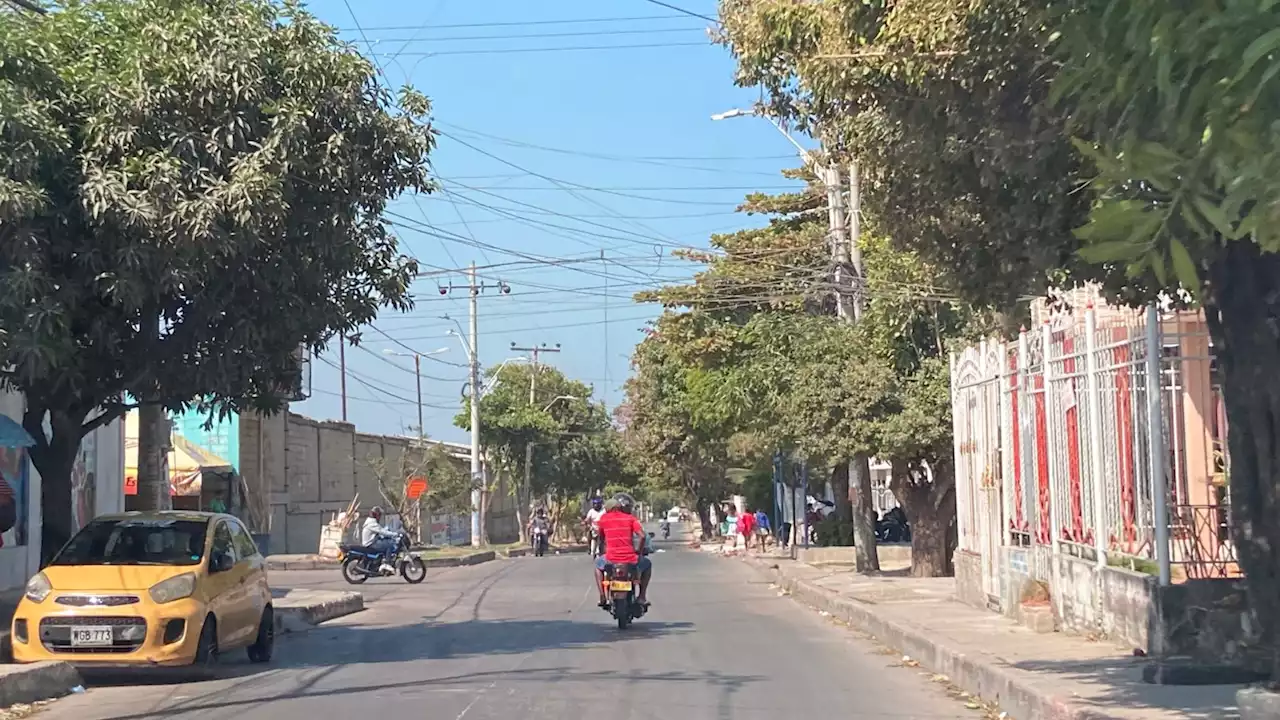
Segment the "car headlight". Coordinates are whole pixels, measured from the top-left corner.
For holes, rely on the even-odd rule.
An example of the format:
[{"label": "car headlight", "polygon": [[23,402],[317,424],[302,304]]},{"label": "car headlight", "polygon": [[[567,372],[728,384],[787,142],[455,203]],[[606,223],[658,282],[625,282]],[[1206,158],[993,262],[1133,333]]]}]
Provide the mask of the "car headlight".
[{"label": "car headlight", "polygon": [[149,590],[150,596],[155,603],[162,604],[182,599],[190,596],[194,593],[196,582],[195,574],[186,573],[162,581],[152,586]]},{"label": "car headlight", "polygon": [[49,595],[53,589],[46,575],[42,571],[30,578],[25,588],[25,597],[35,603],[42,603]]}]

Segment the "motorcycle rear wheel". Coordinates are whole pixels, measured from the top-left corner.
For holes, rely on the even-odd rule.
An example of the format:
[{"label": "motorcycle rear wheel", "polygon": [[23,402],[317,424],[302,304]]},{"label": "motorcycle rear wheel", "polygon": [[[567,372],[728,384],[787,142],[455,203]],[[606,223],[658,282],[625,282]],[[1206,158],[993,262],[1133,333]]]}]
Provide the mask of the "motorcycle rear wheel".
[{"label": "motorcycle rear wheel", "polygon": [[350,584],[356,585],[361,584],[367,581],[368,576],[360,570],[358,566],[362,558],[352,556],[348,556],[344,561],[342,565],[342,574],[345,580]]}]

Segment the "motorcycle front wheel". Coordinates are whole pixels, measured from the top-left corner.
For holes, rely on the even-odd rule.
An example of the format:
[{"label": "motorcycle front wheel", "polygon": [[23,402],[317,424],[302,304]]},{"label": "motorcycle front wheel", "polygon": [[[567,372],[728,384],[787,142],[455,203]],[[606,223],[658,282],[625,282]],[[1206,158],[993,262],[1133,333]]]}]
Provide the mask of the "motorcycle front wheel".
[{"label": "motorcycle front wheel", "polygon": [[344,561],[342,565],[342,574],[345,580],[349,583],[355,585],[361,584],[367,581],[368,577],[364,572],[359,569],[361,558],[354,556],[349,556]]},{"label": "motorcycle front wheel", "polygon": [[419,584],[425,580],[427,573],[427,569],[424,561],[420,557],[412,556],[409,559],[402,562],[400,568],[400,574],[405,581],[411,584]]}]

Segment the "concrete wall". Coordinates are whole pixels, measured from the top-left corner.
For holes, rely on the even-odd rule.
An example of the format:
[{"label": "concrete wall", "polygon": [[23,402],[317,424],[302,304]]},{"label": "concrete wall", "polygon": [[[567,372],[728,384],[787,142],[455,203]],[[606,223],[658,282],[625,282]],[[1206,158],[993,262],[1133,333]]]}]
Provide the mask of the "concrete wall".
[{"label": "concrete wall", "polygon": [[[379,465],[398,470],[406,452],[412,452],[410,438],[359,433],[352,424],[333,421],[319,421],[290,412],[272,416],[242,415],[240,421],[240,467],[252,499],[249,520],[255,532],[271,534],[270,552],[274,554],[316,553],[322,526],[335,513],[345,509],[358,494],[361,507],[384,504],[374,469]],[[502,485],[490,496],[489,531],[492,542],[507,542],[516,536],[515,510],[510,495]],[[469,471],[469,460],[458,458],[458,463],[466,463]],[[468,538],[453,538],[464,543]]]},{"label": "concrete wall", "polygon": [[1060,631],[1099,637],[1155,655],[1190,656],[1206,662],[1250,662],[1257,645],[1251,626],[1242,581],[1230,579],[1193,580],[1161,588],[1153,576],[1117,567],[1099,567],[1089,560],[1062,555],[1046,560],[1057,563],[1057,573],[1037,571],[1037,557],[1030,548],[1006,546],[1000,549],[1000,607],[994,607],[982,587],[982,557],[974,552],[958,551],[955,556],[957,599],[974,607],[999,611],[1016,621],[1029,625],[1036,613],[1024,613],[1020,595],[1029,582],[1041,579],[1049,585],[1056,628]]}]

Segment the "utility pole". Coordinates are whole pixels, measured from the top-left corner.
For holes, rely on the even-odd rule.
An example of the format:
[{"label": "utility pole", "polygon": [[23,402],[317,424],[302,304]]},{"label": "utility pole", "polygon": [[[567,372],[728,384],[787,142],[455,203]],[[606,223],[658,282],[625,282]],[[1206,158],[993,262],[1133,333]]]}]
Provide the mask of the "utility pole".
[{"label": "utility pole", "polygon": [[[469,358],[469,378],[471,469],[472,486],[471,497],[471,543],[474,548],[483,545],[485,520],[484,493],[485,480],[481,453],[480,430],[480,401],[481,397],[480,368],[478,353],[478,297],[489,285],[477,282],[476,266],[473,261],[468,268],[468,282],[466,286],[469,297],[469,341],[465,341]],[[511,289],[505,282],[497,282],[494,286],[501,294],[509,294]],[[452,284],[439,288],[442,295],[457,289]]]},{"label": "utility pole", "polygon": [[[538,374],[540,353],[545,352],[560,353],[560,345],[556,344],[554,348],[548,347],[545,343],[540,346],[530,347],[518,347],[513,341],[510,348],[512,352],[526,352],[530,354],[531,360],[529,403],[532,408],[536,401],[536,382]],[[527,441],[525,451],[524,474],[524,491],[531,494],[531,469],[533,449],[533,443]],[[520,530],[522,538],[524,533],[524,521],[520,514],[524,499],[517,494],[517,521],[522,525]]]},{"label": "utility pole", "polygon": [[[341,418],[344,423],[348,421],[347,392],[347,386],[346,382],[347,378],[345,358],[345,348],[346,340],[345,336],[340,335],[339,357],[340,379],[341,413]],[[419,397],[419,411],[421,408],[421,400]]]},{"label": "utility pole", "polygon": [[[860,246],[860,187],[859,168],[856,161],[851,161],[849,167],[849,190],[848,237],[843,231],[838,234],[842,240],[836,260],[837,274],[837,291],[848,305],[844,316],[849,323],[857,322],[863,315],[865,296],[864,276]],[[880,570],[876,545],[873,494],[869,455],[858,452],[849,464],[849,499],[852,506],[856,567],[859,572],[870,572]],[[833,175],[837,185],[834,195],[840,198],[839,171],[833,163]],[[852,298],[845,292],[852,283]]]}]

